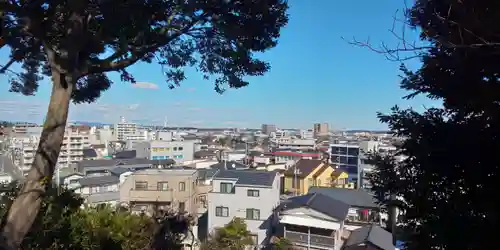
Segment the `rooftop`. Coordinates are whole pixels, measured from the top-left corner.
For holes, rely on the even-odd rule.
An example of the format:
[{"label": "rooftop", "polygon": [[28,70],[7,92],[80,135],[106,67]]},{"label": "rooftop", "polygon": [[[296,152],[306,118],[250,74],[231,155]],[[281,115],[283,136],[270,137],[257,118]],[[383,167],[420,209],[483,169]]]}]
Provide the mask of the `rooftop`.
[{"label": "rooftop", "polygon": [[317,193],[330,197],[334,199],[339,200],[353,207],[366,208],[379,208],[373,195],[365,190],[359,189],[330,188],[328,187],[311,187],[308,192],[308,194]]},{"label": "rooftop", "polygon": [[242,185],[246,186],[248,185],[253,186],[272,187],[275,179],[277,175],[276,172],[258,171],[250,170],[246,171],[232,170],[221,170],[215,174],[214,179],[232,179],[236,180],[235,185]]}]

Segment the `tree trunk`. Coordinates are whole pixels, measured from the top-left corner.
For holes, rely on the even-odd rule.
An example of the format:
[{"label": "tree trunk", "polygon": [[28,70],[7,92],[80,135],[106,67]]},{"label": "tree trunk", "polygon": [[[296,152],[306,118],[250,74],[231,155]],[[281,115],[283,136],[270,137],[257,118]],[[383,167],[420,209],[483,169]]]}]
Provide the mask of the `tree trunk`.
[{"label": "tree trunk", "polygon": [[52,73],[53,87],[47,114],[43,126],[43,130],[41,134],[39,144],[32,167],[29,171],[26,179],[21,191],[10,208],[2,230],[2,238],[4,242],[4,246],[6,250],[15,250],[19,249],[25,236],[28,234],[36,218],[41,206],[42,199],[47,187],[51,184],[52,179],[62,143],[68,116],[71,95],[74,85],[74,79],[58,72],[53,68]]}]

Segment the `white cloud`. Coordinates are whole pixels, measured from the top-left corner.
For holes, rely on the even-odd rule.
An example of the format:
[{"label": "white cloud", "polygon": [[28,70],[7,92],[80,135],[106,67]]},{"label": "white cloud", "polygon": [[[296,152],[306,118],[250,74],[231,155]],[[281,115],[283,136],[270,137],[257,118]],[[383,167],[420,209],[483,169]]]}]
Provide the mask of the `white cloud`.
[{"label": "white cloud", "polygon": [[188,92],[196,92],[196,88],[186,88],[185,91]]},{"label": "white cloud", "polygon": [[159,89],[159,86],[156,84],[148,82],[137,82],[134,84],[132,84],[133,88],[150,89]]}]

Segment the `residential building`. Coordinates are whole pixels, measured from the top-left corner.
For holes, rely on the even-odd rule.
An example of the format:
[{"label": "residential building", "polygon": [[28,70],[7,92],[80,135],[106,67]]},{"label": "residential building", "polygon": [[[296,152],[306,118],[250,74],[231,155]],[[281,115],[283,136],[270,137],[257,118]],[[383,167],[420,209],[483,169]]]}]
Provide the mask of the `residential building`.
[{"label": "residential building", "polygon": [[358,145],[354,145],[345,143],[340,143],[336,144],[331,144],[329,152],[330,154],[330,162],[336,166],[348,172],[350,181],[356,183],[356,187],[361,187],[360,168],[359,170],[360,162],[360,150]]},{"label": "residential building", "polygon": [[392,242],[392,234],[379,226],[374,224],[351,231],[349,238],[344,244],[342,250],[394,250],[395,248]]},{"label": "residential building", "polygon": [[281,149],[300,150],[313,150],[316,148],[316,144],[314,139],[298,139],[289,137],[285,137],[283,138],[275,139],[274,141],[277,147],[277,148]]},{"label": "residential building", "polygon": [[132,170],[137,170],[150,168],[154,166],[155,162],[148,159],[134,158],[136,159],[114,159],[92,160],[87,160],[81,161],[77,163],[76,171],[85,175],[108,175],[109,171],[119,166],[125,168]]},{"label": "residential building", "polygon": [[[124,117],[120,117],[120,121],[116,124],[115,125],[115,129],[116,139],[119,141],[126,141],[128,136],[129,137],[134,137],[133,139],[136,139],[135,136],[138,135],[138,129],[137,124],[126,121]],[[132,138],[127,139],[132,140]]]},{"label": "residential building", "polygon": [[145,212],[151,214],[158,212],[160,210],[174,209],[180,212],[185,212],[191,214],[197,214],[197,210],[196,195],[198,190],[196,185],[198,177],[196,170],[190,169],[145,169],[134,172],[127,177],[120,187],[120,199],[122,203],[127,203],[133,212]]},{"label": "residential building", "polygon": [[273,132],[276,132],[277,130],[277,126],[272,124],[262,124],[262,128],[261,129],[263,134],[269,135]]},{"label": "residential building", "polygon": [[339,169],[335,169],[335,170],[331,175],[331,187],[339,188],[343,188],[354,189],[355,187],[355,183],[351,182],[349,182],[349,177],[347,172],[344,172]]},{"label": "residential building", "polygon": [[284,174],[284,192],[292,192],[299,195],[307,193],[310,187],[315,186],[322,186],[331,187],[331,176],[335,169],[327,163],[321,160],[312,160],[302,159],[297,162],[287,170]]},{"label": "residential building", "polygon": [[322,152],[314,151],[289,150],[284,150],[280,149],[273,152],[271,153],[274,157],[274,162],[277,164],[283,163],[296,162],[301,159],[321,160],[322,159],[324,154]]},{"label": "residential building", "polygon": [[313,132],[315,137],[325,136],[329,135],[329,127],[328,123],[317,123],[313,125]]},{"label": "residential building", "polygon": [[270,227],[271,225],[269,220],[273,213],[274,209],[278,206],[280,199],[280,179],[278,174],[274,172],[258,171],[248,170],[244,171],[226,170],[221,170],[216,173],[212,180],[212,190],[208,194],[208,232],[212,232],[216,229],[224,226],[236,217],[245,219],[248,229],[252,235],[256,246],[265,244],[270,234]]},{"label": "residential building", "polygon": [[178,163],[182,163],[186,161],[192,161],[194,158],[194,141],[157,141],[147,141],[135,142],[132,149],[136,150],[137,156],[139,158],[145,158],[153,160],[157,160],[172,159]]},{"label": "residential building", "polygon": [[300,130],[300,138],[303,139],[313,139],[314,137],[314,131],[312,130]]},{"label": "residential building", "polygon": [[[340,249],[348,243],[350,247],[355,245],[360,246],[360,240],[355,238],[361,234],[356,230],[367,227],[373,228],[372,224],[379,223],[379,212],[378,208],[368,208],[360,211],[352,210],[352,206],[344,201],[338,200],[321,193],[310,193],[305,195],[293,197],[286,200],[276,209],[273,218],[273,231],[279,236],[286,238],[294,245],[300,248],[334,250]],[[390,234],[384,236],[383,241],[391,243],[393,239]],[[393,245],[391,249],[396,249]],[[367,248],[370,249],[379,249],[377,248]],[[352,200],[357,197],[351,197]],[[353,250],[358,248],[349,248]]]},{"label": "residential building", "polygon": [[[87,126],[70,126],[66,128],[58,159],[57,166],[62,168],[67,167],[84,159],[84,148],[89,147],[89,132],[90,128]],[[40,137],[41,129],[40,129],[38,134],[32,133],[24,134],[18,135],[20,134],[13,135],[10,139],[10,150],[13,152],[15,164],[22,167],[21,168],[24,172],[28,171],[33,163],[35,154],[38,147]],[[28,127],[27,129],[37,128],[39,127]]]}]

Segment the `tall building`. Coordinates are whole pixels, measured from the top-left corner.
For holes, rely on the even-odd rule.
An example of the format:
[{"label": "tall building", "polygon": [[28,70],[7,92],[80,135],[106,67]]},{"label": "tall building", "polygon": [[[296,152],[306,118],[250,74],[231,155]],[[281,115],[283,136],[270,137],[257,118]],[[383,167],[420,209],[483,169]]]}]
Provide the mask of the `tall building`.
[{"label": "tall building", "polygon": [[276,125],[270,124],[263,124],[261,129],[263,134],[271,135],[270,134],[277,131],[277,129]]},{"label": "tall building", "polygon": [[317,123],[313,125],[313,128],[314,136],[325,136],[329,134],[329,128],[328,123]]},{"label": "tall building", "polygon": [[361,179],[359,175],[360,175],[360,168],[359,170],[360,162],[360,150],[358,145],[342,144],[331,144],[329,150],[331,163],[335,165],[336,167],[340,168],[348,173],[349,177],[349,181],[357,183],[357,187],[360,187],[360,183]]},{"label": "tall building", "polygon": [[120,141],[133,140],[140,139],[145,136],[141,134],[140,134],[137,127],[137,124],[129,122],[126,121],[124,117],[120,117],[120,122],[118,122],[115,126],[115,131],[116,139]]},{"label": "tall building", "polygon": [[153,160],[158,160],[173,159],[177,163],[182,163],[186,161],[192,161],[194,157],[194,141],[163,141],[156,140],[152,141],[148,141],[136,142],[130,144],[129,149],[136,150],[137,158],[145,158]]},{"label": "tall building", "polygon": [[[71,164],[83,160],[83,149],[89,147],[90,143],[89,144],[90,128],[87,126],[70,126],[66,128],[57,164],[60,167],[67,167]],[[10,139],[9,146],[14,156],[14,163],[24,172],[28,171],[33,163],[35,154],[39,144],[40,134],[14,134]]]}]

